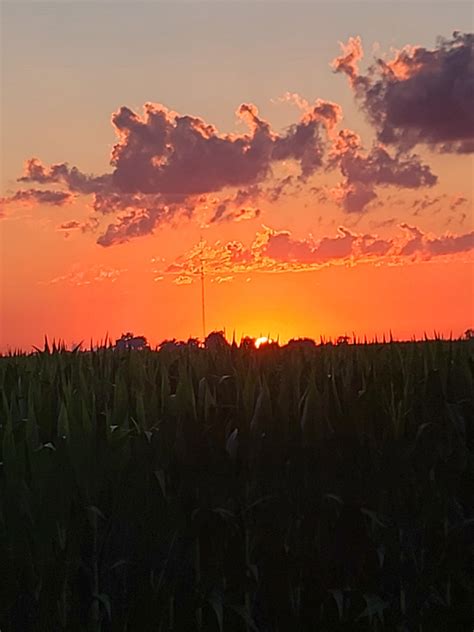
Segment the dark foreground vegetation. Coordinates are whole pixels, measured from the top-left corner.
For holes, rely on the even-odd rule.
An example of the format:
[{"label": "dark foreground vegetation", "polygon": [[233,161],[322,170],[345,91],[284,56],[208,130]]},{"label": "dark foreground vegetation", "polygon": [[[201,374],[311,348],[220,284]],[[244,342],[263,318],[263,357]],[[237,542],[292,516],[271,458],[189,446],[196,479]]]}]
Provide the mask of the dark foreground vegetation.
[{"label": "dark foreground vegetation", "polygon": [[0,358],[1,425],[0,508],[0,628],[2,632],[149,632],[273,632],[356,631],[462,632],[473,629],[474,342],[440,340],[420,343],[252,348],[220,345],[203,350],[196,345],[168,345],[158,352],[103,349],[93,352],[48,352]]}]

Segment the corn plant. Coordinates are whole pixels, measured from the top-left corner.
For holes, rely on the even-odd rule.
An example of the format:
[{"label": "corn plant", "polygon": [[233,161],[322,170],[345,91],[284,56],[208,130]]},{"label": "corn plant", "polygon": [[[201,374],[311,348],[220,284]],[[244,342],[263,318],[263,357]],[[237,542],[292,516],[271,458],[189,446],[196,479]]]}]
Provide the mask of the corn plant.
[{"label": "corn plant", "polygon": [[282,632],[407,630],[411,632],[471,630],[474,617],[474,453],[474,343],[438,340],[406,343],[268,347],[168,345],[160,350],[68,350],[54,343],[29,355],[13,354],[0,358],[0,631],[5,632],[147,632]]}]

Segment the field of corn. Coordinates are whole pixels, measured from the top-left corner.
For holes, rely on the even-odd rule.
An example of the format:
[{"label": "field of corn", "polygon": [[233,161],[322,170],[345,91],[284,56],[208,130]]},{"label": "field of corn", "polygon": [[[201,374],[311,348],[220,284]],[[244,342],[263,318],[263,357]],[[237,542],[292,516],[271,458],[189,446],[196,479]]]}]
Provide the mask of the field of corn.
[{"label": "field of corn", "polygon": [[0,632],[287,632],[348,631],[471,632],[474,626],[474,341],[433,341],[423,342],[302,347],[239,348],[230,344],[206,348],[168,345],[160,351],[49,351],[0,357]]}]

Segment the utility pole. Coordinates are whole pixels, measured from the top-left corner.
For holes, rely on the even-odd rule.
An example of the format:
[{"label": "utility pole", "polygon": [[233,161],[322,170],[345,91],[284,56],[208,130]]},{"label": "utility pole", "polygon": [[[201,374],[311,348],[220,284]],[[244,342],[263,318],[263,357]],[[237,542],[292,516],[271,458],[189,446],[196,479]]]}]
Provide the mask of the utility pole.
[{"label": "utility pole", "polygon": [[206,335],[205,309],[205,278],[204,273],[203,250],[203,246],[202,235],[199,242],[201,247],[200,252],[200,265],[201,287],[201,304],[202,320],[202,324],[203,342],[205,341]]}]

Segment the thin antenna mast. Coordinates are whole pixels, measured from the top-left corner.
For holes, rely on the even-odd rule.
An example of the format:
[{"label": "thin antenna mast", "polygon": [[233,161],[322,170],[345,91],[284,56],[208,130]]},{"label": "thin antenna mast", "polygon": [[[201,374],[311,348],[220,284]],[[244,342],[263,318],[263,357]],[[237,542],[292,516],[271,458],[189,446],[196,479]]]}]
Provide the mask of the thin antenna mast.
[{"label": "thin antenna mast", "polygon": [[201,234],[200,243],[201,248],[200,251],[200,265],[201,287],[201,297],[202,319],[202,323],[203,343],[207,335],[206,334],[205,309],[205,281],[204,270],[203,255],[202,257],[203,251],[203,245],[202,236]]}]

